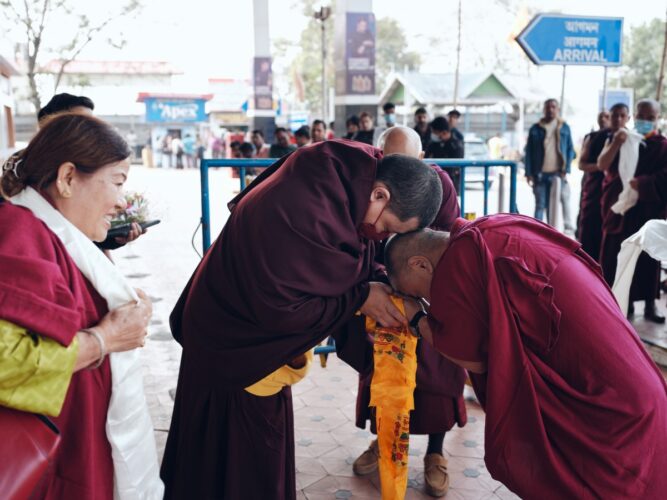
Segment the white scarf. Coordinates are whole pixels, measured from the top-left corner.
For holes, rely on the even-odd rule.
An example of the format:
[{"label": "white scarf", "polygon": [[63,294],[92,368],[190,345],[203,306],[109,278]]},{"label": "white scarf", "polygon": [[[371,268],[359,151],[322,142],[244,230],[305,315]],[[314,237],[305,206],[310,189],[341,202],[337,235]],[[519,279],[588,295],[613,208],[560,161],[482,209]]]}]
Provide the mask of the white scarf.
[{"label": "white scarf", "polygon": [[[156,448],[152,425],[144,393],[139,350],[109,354],[112,377],[112,390],[106,422],[106,435],[111,446],[114,469],[114,498],[125,500],[150,500],[163,498],[164,487],[160,479]],[[138,300],[138,296],[117,268],[88,238],[34,189],[28,187],[10,199],[13,204],[28,208],[58,236],[77,267],[106,301],[110,310]]]},{"label": "white scarf", "polygon": [[619,174],[623,187],[622,191],[619,195],[618,200],[610,207],[611,211],[617,214],[623,215],[638,202],[638,191],[630,186],[630,181],[634,178],[637,167],[639,152],[639,147],[644,137],[636,132],[631,130],[626,129],[627,135],[627,140],[620,146],[618,168]]}]

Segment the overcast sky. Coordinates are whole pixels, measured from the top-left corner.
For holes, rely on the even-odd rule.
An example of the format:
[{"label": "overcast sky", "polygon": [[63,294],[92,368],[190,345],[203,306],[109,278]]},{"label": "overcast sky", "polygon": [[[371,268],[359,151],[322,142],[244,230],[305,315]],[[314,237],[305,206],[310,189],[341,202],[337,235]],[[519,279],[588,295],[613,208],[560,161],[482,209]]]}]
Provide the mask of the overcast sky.
[{"label": "overcast sky", "polygon": [[[252,0],[143,0],[144,7],[139,17],[115,25],[115,29],[121,30],[128,43],[122,51],[111,48],[100,38],[81,55],[81,59],[169,60],[185,72],[193,87],[204,82],[207,77],[249,77],[253,52]],[[667,0],[491,0],[463,0],[463,71],[494,70],[496,49],[512,58],[513,62],[544,84],[545,94],[560,94],[561,69],[557,67],[533,68],[511,38],[522,4],[533,11],[616,17],[625,17],[625,30],[656,17],[664,18]],[[398,19],[406,34],[410,48],[423,54],[423,72],[445,72],[453,70],[456,26],[456,0],[416,0],[408,3],[404,0],[374,0],[373,7],[377,17],[389,16]],[[603,69],[598,68],[569,67],[565,97],[582,113],[595,115],[597,90],[602,86]],[[297,40],[307,20],[301,13],[300,2],[293,0],[270,0],[270,36]],[[71,0],[73,4],[89,11],[93,3],[88,0]],[[123,4],[120,0],[112,0],[100,5],[115,6]],[[66,33],[61,25],[57,30]]]}]

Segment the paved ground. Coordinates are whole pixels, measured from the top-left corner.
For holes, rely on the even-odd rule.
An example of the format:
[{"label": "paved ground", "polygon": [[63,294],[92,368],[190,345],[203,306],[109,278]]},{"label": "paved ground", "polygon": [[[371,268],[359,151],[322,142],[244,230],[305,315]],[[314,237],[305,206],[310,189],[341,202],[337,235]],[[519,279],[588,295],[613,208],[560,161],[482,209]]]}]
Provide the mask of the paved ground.
[{"label": "paved ground", "polygon": [[[134,243],[114,252],[114,258],[125,274],[136,286],[144,289],[154,300],[154,314],[149,333],[149,339],[143,353],[146,392],[153,419],[160,457],[163,451],[173,406],[172,396],[176,383],[180,357],[180,346],[172,339],[168,324],[168,316],[176,300],[199,260],[191,244],[200,213],[198,172],[154,169],[133,167],[127,189],[144,192],[151,201],[153,215],[164,221]],[[351,464],[355,457],[366,448],[371,435],[353,425],[357,381],[355,372],[332,355],[325,369],[316,364],[307,379],[294,387],[297,476],[299,498],[311,500],[338,498],[380,498],[379,481],[376,475],[358,479],[352,473]],[[451,489],[446,498],[453,499],[517,498],[499,483],[492,480],[483,463],[483,440],[484,414],[475,403],[469,402],[469,424],[463,429],[456,428],[446,436],[445,449],[449,462]],[[211,172],[211,195],[213,234],[217,235],[228,214],[223,206],[237,188],[238,182],[230,178],[228,170]],[[410,481],[407,499],[429,498],[423,493],[422,457],[426,447],[425,437],[417,436],[411,439]],[[522,183],[519,187],[519,205],[522,213],[532,213],[532,196],[528,187]],[[481,210],[481,191],[470,191],[467,211]],[[663,327],[650,327],[656,336],[666,335]],[[201,238],[198,232],[194,241],[197,248],[201,248]],[[578,200],[578,192],[573,192],[572,200]],[[495,193],[490,206],[495,207]]]}]

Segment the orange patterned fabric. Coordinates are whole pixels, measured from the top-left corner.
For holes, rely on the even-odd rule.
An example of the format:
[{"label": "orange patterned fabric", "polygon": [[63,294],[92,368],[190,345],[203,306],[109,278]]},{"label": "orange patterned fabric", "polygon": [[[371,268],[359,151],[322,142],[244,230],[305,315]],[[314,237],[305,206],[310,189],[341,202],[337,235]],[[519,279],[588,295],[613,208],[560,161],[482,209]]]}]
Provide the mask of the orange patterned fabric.
[{"label": "orange patterned fabric", "polygon": [[[410,418],[410,411],[414,409],[414,400],[413,395],[416,384],[416,372],[417,366],[416,353],[417,339],[410,331],[408,327],[390,328],[380,326],[370,318],[366,318],[366,331],[374,336],[374,372],[371,384],[371,397],[370,406],[376,407],[376,418],[379,453],[379,468],[383,500],[403,499],[406,492],[408,477],[409,426]],[[403,299],[392,296],[392,300],[399,310],[404,313]]]}]

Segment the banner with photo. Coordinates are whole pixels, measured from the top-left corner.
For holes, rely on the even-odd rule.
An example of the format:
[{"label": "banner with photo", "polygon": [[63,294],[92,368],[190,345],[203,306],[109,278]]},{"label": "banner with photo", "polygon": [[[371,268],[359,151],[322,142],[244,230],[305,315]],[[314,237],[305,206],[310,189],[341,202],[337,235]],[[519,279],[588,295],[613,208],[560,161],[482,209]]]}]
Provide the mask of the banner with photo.
[{"label": "banner with photo", "polygon": [[346,93],[360,95],[375,95],[375,46],[376,28],[375,17],[373,13],[364,13],[348,12],[346,19],[346,64],[347,72]]},{"label": "banner with photo", "polygon": [[253,85],[255,110],[273,110],[272,82],[271,57],[254,57]]}]

